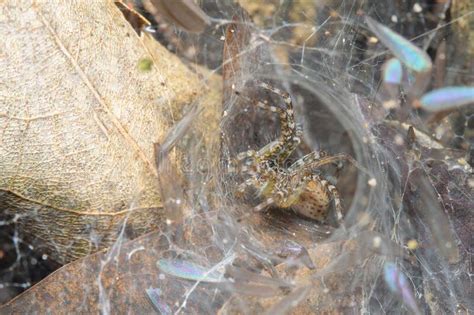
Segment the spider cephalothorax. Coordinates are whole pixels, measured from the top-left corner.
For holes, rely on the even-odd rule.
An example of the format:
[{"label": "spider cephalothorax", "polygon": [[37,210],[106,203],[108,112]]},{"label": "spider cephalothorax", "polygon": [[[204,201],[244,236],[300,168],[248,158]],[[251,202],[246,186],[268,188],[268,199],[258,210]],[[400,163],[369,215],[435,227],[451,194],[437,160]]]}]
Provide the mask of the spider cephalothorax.
[{"label": "spider cephalothorax", "polygon": [[297,147],[299,145],[302,132],[296,125],[291,98],[288,94],[263,82],[259,82],[258,86],[282,97],[285,104],[285,109],[260,101],[254,102],[256,106],[279,115],[281,132],[279,139],[274,141],[257,151],[251,150],[243,152],[237,155],[237,169],[244,180],[237,189],[241,194],[250,188],[255,190],[259,198],[264,200],[255,207],[255,211],[260,211],[272,205],[284,209],[291,209],[303,216],[325,222],[333,200],[337,221],[341,223],[344,216],[339,193],[336,187],[323,178],[318,173],[318,168],[326,164],[341,160],[348,160],[353,161],[351,157],[346,154],[339,154],[331,156],[322,151],[314,151],[301,158],[288,167],[284,167],[284,163]]}]

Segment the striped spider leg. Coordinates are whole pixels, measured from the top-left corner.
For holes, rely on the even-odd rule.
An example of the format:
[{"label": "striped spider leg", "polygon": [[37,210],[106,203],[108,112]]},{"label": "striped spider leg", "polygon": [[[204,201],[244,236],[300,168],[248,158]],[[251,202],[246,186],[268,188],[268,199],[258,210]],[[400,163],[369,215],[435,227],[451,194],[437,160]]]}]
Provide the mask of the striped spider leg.
[{"label": "striped spider leg", "polygon": [[299,145],[302,132],[296,125],[291,97],[286,93],[263,82],[259,82],[258,86],[281,97],[285,105],[284,109],[270,104],[266,101],[257,101],[253,103],[260,108],[279,115],[281,132],[279,138],[257,151],[253,150],[242,152],[237,155],[237,169],[244,178],[244,182],[239,185],[238,190],[241,194],[249,188],[256,190],[257,194],[263,201],[254,208],[255,211],[260,211],[272,205],[284,209],[290,209],[303,216],[320,221],[325,221],[333,200],[338,223],[342,225],[343,215],[343,210],[339,193],[336,187],[323,178],[318,173],[318,167],[340,160],[347,160],[356,163],[351,157],[345,154],[340,154],[332,156],[323,151],[314,151],[298,160],[288,168],[284,168],[284,163],[287,159]]}]

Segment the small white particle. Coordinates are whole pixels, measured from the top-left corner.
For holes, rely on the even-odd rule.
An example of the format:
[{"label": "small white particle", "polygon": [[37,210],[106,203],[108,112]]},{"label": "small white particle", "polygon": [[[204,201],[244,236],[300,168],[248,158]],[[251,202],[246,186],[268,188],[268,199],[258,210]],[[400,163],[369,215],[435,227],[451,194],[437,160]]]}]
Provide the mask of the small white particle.
[{"label": "small white particle", "polygon": [[413,7],[413,11],[416,13],[418,13],[422,12],[422,8],[420,4],[419,3],[415,3]]},{"label": "small white particle", "polygon": [[388,101],[384,101],[383,104],[382,104],[384,108],[388,110],[393,109],[398,107],[398,105],[397,101],[393,100],[386,100]]},{"label": "small white particle", "polygon": [[370,44],[375,44],[379,41],[378,40],[376,37],[372,36],[371,36],[368,41],[369,41]]},{"label": "small white particle", "polygon": [[47,260],[48,259],[48,255],[47,254],[43,254],[41,258],[44,260]]},{"label": "small white particle", "polygon": [[162,280],[164,280],[166,278],[165,274],[161,273],[159,275],[159,279]]},{"label": "small white particle", "polygon": [[374,187],[377,185],[377,182],[375,178],[371,178],[368,182],[369,186]]},{"label": "small white particle", "polygon": [[382,242],[381,238],[378,236],[376,237],[374,237],[373,240],[373,244],[374,248],[379,248]]},{"label": "small white particle", "polygon": [[399,22],[398,21],[398,17],[396,15],[392,15],[391,17],[391,21],[395,23]]},{"label": "small white particle", "polygon": [[470,188],[474,188],[474,178],[470,178],[469,180],[468,178],[468,185]]},{"label": "small white particle", "polygon": [[172,224],[172,220],[168,219],[166,219],[166,223],[167,225],[171,225]]},{"label": "small white particle", "polygon": [[404,144],[404,140],[402,136],[400,134],[396,134],[398,135],[395,135],[394,140],[395,144],[399,145],[400,146]]},{"label": "small white particle", "polygon": [[226,39],[224,38],[226,37],[222,36],[221,35],[220,40],[224,41]]}]

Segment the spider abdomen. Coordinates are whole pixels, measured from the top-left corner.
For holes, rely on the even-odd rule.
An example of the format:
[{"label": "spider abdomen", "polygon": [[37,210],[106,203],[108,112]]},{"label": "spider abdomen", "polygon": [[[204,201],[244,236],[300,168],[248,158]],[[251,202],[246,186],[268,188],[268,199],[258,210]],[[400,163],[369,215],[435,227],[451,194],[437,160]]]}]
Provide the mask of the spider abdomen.
[{"label": "spider abdomen", "polygon": [[329,206],[331,201],[324,183],[319,182],[315,181],[310,181],[304,190],[300,195],[297,202],[294,203],[291,207],[295,212],[303,216],[320,221],[325,221],[327,217]]}]

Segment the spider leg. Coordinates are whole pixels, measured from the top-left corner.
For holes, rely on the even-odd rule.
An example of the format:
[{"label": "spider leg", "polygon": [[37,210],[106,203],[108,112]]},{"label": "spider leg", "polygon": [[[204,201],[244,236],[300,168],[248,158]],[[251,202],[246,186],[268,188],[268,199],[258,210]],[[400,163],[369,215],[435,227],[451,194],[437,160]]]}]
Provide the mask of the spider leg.
[{"label": "spider leg", "polygon": [[273,198],[269,197],[271,198],[268,198],[264,201],[257,205],[254,209],[255,212],[259,212],[263,210],[274,203],[275,202]]},{"label": "spider leg", "polygon": [[269,105],[267,101],[253,101],[242,95],[237,90],[235,93],[250,103],[252,103],[260,108],[279,115],[280,125],[281,130],[279,139],[270,143],[258,152],[258,157],[262,160],[273,160],[279,164],[286,160],[290,154],[294,151],[301,141],[302,130],[296,125],[291,97],[286,93],[263,82],[258,82],[258,86],[270,91],[281,97],[284,101],[287,108],[283,109],[277,106]]},{"label": "spider leg", "polygon": [[313,169],[314,168],[309,166],[315,163],[316,163],[329,156],[328,152],[322,151],[313,151],[293,163],[288,169],[290,173],[299,172],[303,169],[307,169],[311,168]]},{"label": "spider leg", "polygon": [[292,100],[289,94],[264,82],[258,82],[259,86],[281,97],[286,105],[285,109],[275,106],[270,105],[266,102],[256,102],[258,107],[274,113],[278,113],[280,121],[280,136],[278,140],[278,145],[273,146],[272,150],[269,150],[268,155],[264,158],[272,158],[281,163],[288,158],[289,155],[294,151],[301,141],[302,130],[297,127],[294,115],[294,112]]},{"label": "spider leg", "polygon": [[299,199],[301,194],[304,190],[306,186],[312,178],[310,176],[306,176],[300,181],[299,181],[296,187],[288,187],[287,189],[281,190],[281,192],[285,193],[281,195],[280,202],[279,206],[283,208],[289,208],[295,204],[298,200]]},{"label": "spider leg", "polygon": [[330,194],[331,195],[334,202],[334,206],[336,219],[337,223],[341,226],[344,227],[343,218],[343,208],[341,204],[341,198],[339,192],[335,186],[326,181],[322,181],[322,183]]},{"label": "spider leg", "polygon": [[324,151],[313,151],[297,161],[290,166],[289,171],[292,173],[309,174],[314,172],[318,168],[325,165],[340,161],[347,161],[349,162],[360,170],[368,174],[370,173],[367,169],[363,167],[353,158],[348,154],[342,153],[331,155]]}]

